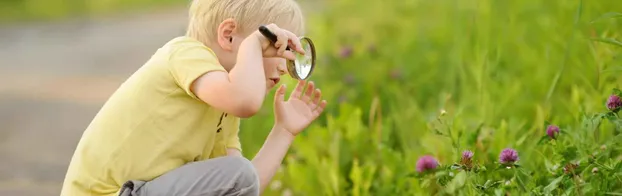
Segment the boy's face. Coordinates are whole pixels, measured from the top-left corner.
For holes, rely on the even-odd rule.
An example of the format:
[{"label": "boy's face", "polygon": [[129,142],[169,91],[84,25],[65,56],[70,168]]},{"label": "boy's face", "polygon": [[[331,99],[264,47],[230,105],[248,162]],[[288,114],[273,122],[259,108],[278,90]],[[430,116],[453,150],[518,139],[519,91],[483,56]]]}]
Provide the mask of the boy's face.
[{"label": "boy's face", "polygon": [[[244,39],[249,36],[252,32],[236,32],[236,22],[233,20],[225,20],[220,26],[218,30],[218,44],[221,46],[214,51],[219,54],[218,56],[219,60],[223,65],[227,71],[230,71],[236,63],[238,51]],[[264,72],[266,80],[266,88],[268,92],[279,83],[282,75],[287,74],[286,58],[263,58]]]},{"label": "boy's face", "polygon": [[[286,58],[275,57],[273,58],[263,58],[264,71],[266,82],[266,90],[269,91],[279,84],[282,75],[288,74],[286,63]],[[234,65],[237,58],[238,51],[242,41],[245,37],[240,36],[235,38],[233,42],[234,46],[234,49],[232,54],[228,56],[229,60],[233,64],[227,69],[229,72]]]},{"label": "boy's face", "polygon": [[265,58],[263,59],[265,78],[266,76],[266,87],[267,91],[269,91],[276,86],[280,82],[281,78],[281,76],[287,73],[286,59],[282,58]]}]

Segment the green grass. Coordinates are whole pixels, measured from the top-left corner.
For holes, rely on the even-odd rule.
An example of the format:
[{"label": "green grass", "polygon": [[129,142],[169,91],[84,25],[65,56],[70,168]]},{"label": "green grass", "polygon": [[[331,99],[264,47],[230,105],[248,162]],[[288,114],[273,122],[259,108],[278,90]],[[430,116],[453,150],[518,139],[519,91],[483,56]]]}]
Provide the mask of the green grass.
[{"label": "green grass", "polygon": [[[298,195],[501,195],[505,193],[543,195],[603,195],[622,192],[621,119],[608,112],[604,104],[615,88],[622,88],[622,13],[622,2],[602,0],[584,1],[575,0],[557,1],[526,0],[518,1],[486,0],[470,1],[448,0],[427,1],[419,0],[332,0],[322,2],[323,13],[310,13],[309,34],[321,53],[313,80],[320,86],[330,106],[323,117],[297,138],[267,195],[281,195],[286,191]],[[100,0],[96,1],[58,0],[22,0],[0,3],[0,17],[3,22],[12,21],[62,19],[70,16],[103,14],[153,6],[180,4],[177,0]],[[252,158],[261,146],[273,122],[271,96],[258,116],[242,121],[241,134],[245,156]],[[499,169],[498,154],[505,148],[515,148],[520,155],[519,168]],[[462,150],[472,150],[479,170],[466,172],[452,168],[453,163],[459,163]],[[433,155],[442,165],[435,170],[421,174],[414,171],[417,161],[422,155]],[[556,140],[547,139],[545,129],[548,124],[560,125],[562,132]],[[350,56],[339,55],[344,49],[353,49]],[[571,169],[574,163],[577,167],[574,172],[564,172],[564,167]]]},{"label": "green grass", "polygon": [[[281,195],[283,191],[298,195],[416,195],[445,194],[474,195],[483,193],[501,195],[506,192],[517,194],[537,194],[604,195],[608,192],[622,192],[622,179],[620,120],[607,111],[605,102],[614,89],[622,86],[621,36],[622,28],[622,2],[601,0],[593,1],[544,1],[534,0],[512,1],[489,0],[469,1],[447,0],[430,1],[410,0],[369,1],[355,0],[324,1],[326,11],[313,16],[309,25],[310,33],[320,52],[318,68],[311,80],[316,81],[330,105],[323,117],[295,141],[281,171],[274,180],[282,185],[266,195]],[[241,132],[246,157],[254,157],[273,122],[271,99],[267,99],[263,114],[243,122]],[[459,163],[462,150],[471,150],[482,171],[464,173],[451,169],[452,164]],[[499,153],[505,148],[515,148],[520,155],[519,168],[497,170]],[[427,175],[415,173],[416,161],[423,155],[433,155],[442,166]],[[545,129],[550,123],[560,126],[562,131],[557,140],[547,139]],[[577,175],[564,174],[563,167],[578,164]],[[343,48],[352,48],[353,54],[347,57],[338,55]],[[591,172],[594,167],[601,169],[596,174]]]}]

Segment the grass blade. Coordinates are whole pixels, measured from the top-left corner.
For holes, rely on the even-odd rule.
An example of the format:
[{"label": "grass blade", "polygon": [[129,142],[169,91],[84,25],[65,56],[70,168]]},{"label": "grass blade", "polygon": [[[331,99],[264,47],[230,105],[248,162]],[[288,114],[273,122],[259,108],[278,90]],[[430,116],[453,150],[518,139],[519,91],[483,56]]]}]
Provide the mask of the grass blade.
[{"label": "grass blade", "polygon": [[622,17],[622,13],[614,12],[609,12],[607,13],[606,13],[599,17],[591,21],[590,23],[593,23],[599,20],[602,20],[608,18],[615,18]]},{"label": "grass blade", "polygon": [[616,40],[611,38],[593,38],[590,40],[601,42],[610,44],[620,47],[622,47],[622,42]]},{"label": "grass blade", "polygon": [[566,64],[567,59],[568,61],[570,50],[574,44],[574,34],[577,28],[579,20],[581,17],[583,5],[583,1],[579,0],[579,4],[576,12],[575,15],[573,27],[567,43],[568,45],[565,52],[563,61],[561,65],[561,67],[556,74],[555,77],[550,86],[545,99],[547,103],[548,103],[553,94],[553,93],[556,88],[561,76],[564,71]]},{"label": "grass blade", "polygon": [[604,70],[602,71],[601,72],[601,73],[612,72],[622,72],[622,66],[615,66],[617,67],[612,67]]}]

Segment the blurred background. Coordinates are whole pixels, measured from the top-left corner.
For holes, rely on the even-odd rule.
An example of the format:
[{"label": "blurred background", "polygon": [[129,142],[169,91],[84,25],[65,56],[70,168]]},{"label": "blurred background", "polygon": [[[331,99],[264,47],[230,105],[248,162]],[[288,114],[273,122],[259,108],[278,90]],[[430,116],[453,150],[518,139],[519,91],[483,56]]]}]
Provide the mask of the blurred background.
[{"label": "blurred background", "polygon": [[[324,116],[296,140],[266,195],[410,195],[431,193],[425,182],[402,176],[414,171],[417,158],[426,154],[434,156],[443,164],[452,164],[460,155],[453,147],[472,150],[480,162],[495,161],[501,148],[512,147],[519,151],[526,167],[534,168],[546,161],[534,146],[543,133],[545,121],[569,128],[579,124],[582,112],[597,112],[605,110],[605,102],[612,89],[622,85],[622,36],[622,1],[602,0],[581,1],[577,0],[540,1],[464,0],[300,0],[309,20],[309,34],[320,53],[318,66],[312,78],[321,88],[329,106]],[[184,34],[188,0],[0,0],[0,195],[58,195],[69,160],[82,132],[111,93],[164,43],[176,36]],[[241,134],[245,157],[252,158],[261,146],[273,123],[271,94],[259,116],[243,121]],[[449,139],[432,132],[440,126],[460,131],[459,136]],[[604,136],[590,139],[588,143],[598,146],[608,138]],[[442,112],[451,123],[438,125],[436,119]]]}]

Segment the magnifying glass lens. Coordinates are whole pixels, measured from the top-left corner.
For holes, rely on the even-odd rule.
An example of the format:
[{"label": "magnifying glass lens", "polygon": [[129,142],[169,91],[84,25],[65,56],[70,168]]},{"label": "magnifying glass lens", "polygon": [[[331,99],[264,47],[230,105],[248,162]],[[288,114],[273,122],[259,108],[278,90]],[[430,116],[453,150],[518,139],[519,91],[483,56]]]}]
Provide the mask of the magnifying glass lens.
[{"label": "magnifying glass lens", "polygon": [[302,78],[307,78],[310,72],[311,72],[313,57],[313,51],[310,44],[307,40],[308,39],[302,39],[301,42],[303,48],[305,52],[305,54],[304,55],[300,53],[295,53],[296,55],[296,62],[295,60],[296,70],[297,74]]},{"label": "magnifying glass lens", "polygon": [[304,80],[309,77],[313,71],[314,66],[315,62],[315,49],[313,44],[310,39],[305,37],[301,37],[300,42],[305,53],[305,54],[298,53],[296,52],[294,53],[296,57],[295,61],[290,61],[290,67],[294,69],[295,74],[295,78]]},{"label": "magnifying glass lens", "polygon": [[[315,48],[313,43],[310,38],[304,36],[299,38],[303,49],[305,52],[305,54],[294,52],[295,56],[295,60],[288,60],[287,65],[288,71],[292,77],[301,80],[305,80],[310,76],[313,71],[315,64]],[[260,26],[259,29],[260,32],[274,44],[277,40],[276,35],[269,30],[266,26]],[[290,50],[289,45],[286,50]]]}]

